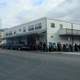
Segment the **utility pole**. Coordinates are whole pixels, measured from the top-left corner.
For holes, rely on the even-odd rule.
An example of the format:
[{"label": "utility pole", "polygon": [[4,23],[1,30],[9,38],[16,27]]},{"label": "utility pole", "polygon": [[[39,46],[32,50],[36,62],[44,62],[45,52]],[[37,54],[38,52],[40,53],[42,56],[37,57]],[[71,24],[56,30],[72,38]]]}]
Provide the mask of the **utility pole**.
[{"label": "utility pole", "polygon": [[72,53],[74,50],[74,42],[73,33],[74,35],[73,30],[73,22],[71,25],[71,34],[72,46]]}]

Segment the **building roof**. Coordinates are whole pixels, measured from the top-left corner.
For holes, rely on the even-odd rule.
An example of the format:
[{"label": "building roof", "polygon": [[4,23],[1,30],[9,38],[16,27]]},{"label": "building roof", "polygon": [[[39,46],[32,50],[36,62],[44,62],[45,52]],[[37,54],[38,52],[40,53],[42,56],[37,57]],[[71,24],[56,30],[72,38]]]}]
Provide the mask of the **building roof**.
[{"label": "building roof", "polygon": [[[53,20],[63,22],[72,24],[79,25],[80,25],[80,24],[76,23],[73,23],[69,21],[59,19],[55,18],[47,17],[42,17],[40,18],[34,19],[25,23],[17,25],[16,25],[12,27],[11,28],[11,29],[16,27],[18,27],[22,25],[28,24],[32,22],[33,22],[44,19]],[[4,31],[5,30],[10,29],[10,28],[5,28],[7,29],[1,29],[0,31]]]}]

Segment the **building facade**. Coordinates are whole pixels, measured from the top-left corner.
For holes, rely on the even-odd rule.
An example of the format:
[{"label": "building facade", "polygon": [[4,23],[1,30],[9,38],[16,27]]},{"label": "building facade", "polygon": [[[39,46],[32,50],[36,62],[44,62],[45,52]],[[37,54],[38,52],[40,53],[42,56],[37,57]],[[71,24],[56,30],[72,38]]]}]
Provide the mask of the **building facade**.
[{"label": "building facade", "polygon": [[4,35],[4,30],[1,29],[0,32],[0,47],[3,43],[3,39]]},{"label": "building facade", "polygon": [[78,24],[73,24],[68,22],[52,19],[50,19],[45,17],[40,19],[39,19],[23,24],[7,29],[4,31],[4,40],[5,38],[7,42],[5,43],[13,45],[12,44],[14,44],[14,45],[19,44],[23,44],[27,46],[34,47],[36,44],[36,46],[40,44],[45,43],[45,44],[48,48],[52,43],[53,45],[58,43],[63,44],[72,44],[72,45],[76,44],[80,44],[80,25]]}]

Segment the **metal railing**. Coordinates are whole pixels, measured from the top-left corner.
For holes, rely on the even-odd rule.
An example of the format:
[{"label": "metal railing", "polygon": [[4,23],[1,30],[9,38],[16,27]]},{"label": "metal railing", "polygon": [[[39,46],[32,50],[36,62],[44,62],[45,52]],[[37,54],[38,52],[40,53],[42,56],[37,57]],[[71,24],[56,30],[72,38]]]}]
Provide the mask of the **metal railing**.
[{"label": "metal railing", "polygon": [[80,35],[80,30],[70,29],[67,28],[63,28],[59,30],[59,35]]}]

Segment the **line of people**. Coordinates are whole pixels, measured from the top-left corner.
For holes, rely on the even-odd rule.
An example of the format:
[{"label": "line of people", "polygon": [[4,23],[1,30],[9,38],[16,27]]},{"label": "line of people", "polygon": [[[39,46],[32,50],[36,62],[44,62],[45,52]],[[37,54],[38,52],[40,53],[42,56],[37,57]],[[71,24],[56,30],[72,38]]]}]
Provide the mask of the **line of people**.
[{"label": "line of people", "polygon": [[[80,51],[80,44],[77,44],[76,43],[73,45],[72,44],[61,44],[60,42],[59,43],[49,43],[49,46],[47,46],[46,42],[40,42],[36,44],[36,43],[30,44],[28,46],[24,46],[24,45],[18,45],[17,47],[23,49],[25,47],[26,50],[30,49],[29,50],[41,50],[41,51],[63,51],[63,52],[72,52],[73,51],[73,52],[79,52]],[[11,45],[11,47],[7,45],[5,46],[5,48],[8,48],[6,46],[8,46],[9,48],[14,47]],[[16,48],[16,46],[14,46]],[[4,47],[4,46],[3,46]]]},{"label": "line of people", "polygon": [[58,51],[69,52],[73,52],[71,51],[75,52],[79,52],[80,50],[80,44],[76,44],[72,45],[73,44],[67,44],[55,43],[49,43],[49,44],[48,48],[47,45],[44,41],[44,43],[40,42],[40,43],[36,45],[34,44],[33,50],[37,50],[48,51]]},{"label": "line of people", "polygon": [[70,44],[66,44],[56,43],[58,44],[54,43],[52,44],[50,44],[49,47],[49,51],[60,51],[69,52],[73,52],[71,51],[75,52],[79,52],[80,50],[80,44],[73,44],[75,45]]}]

